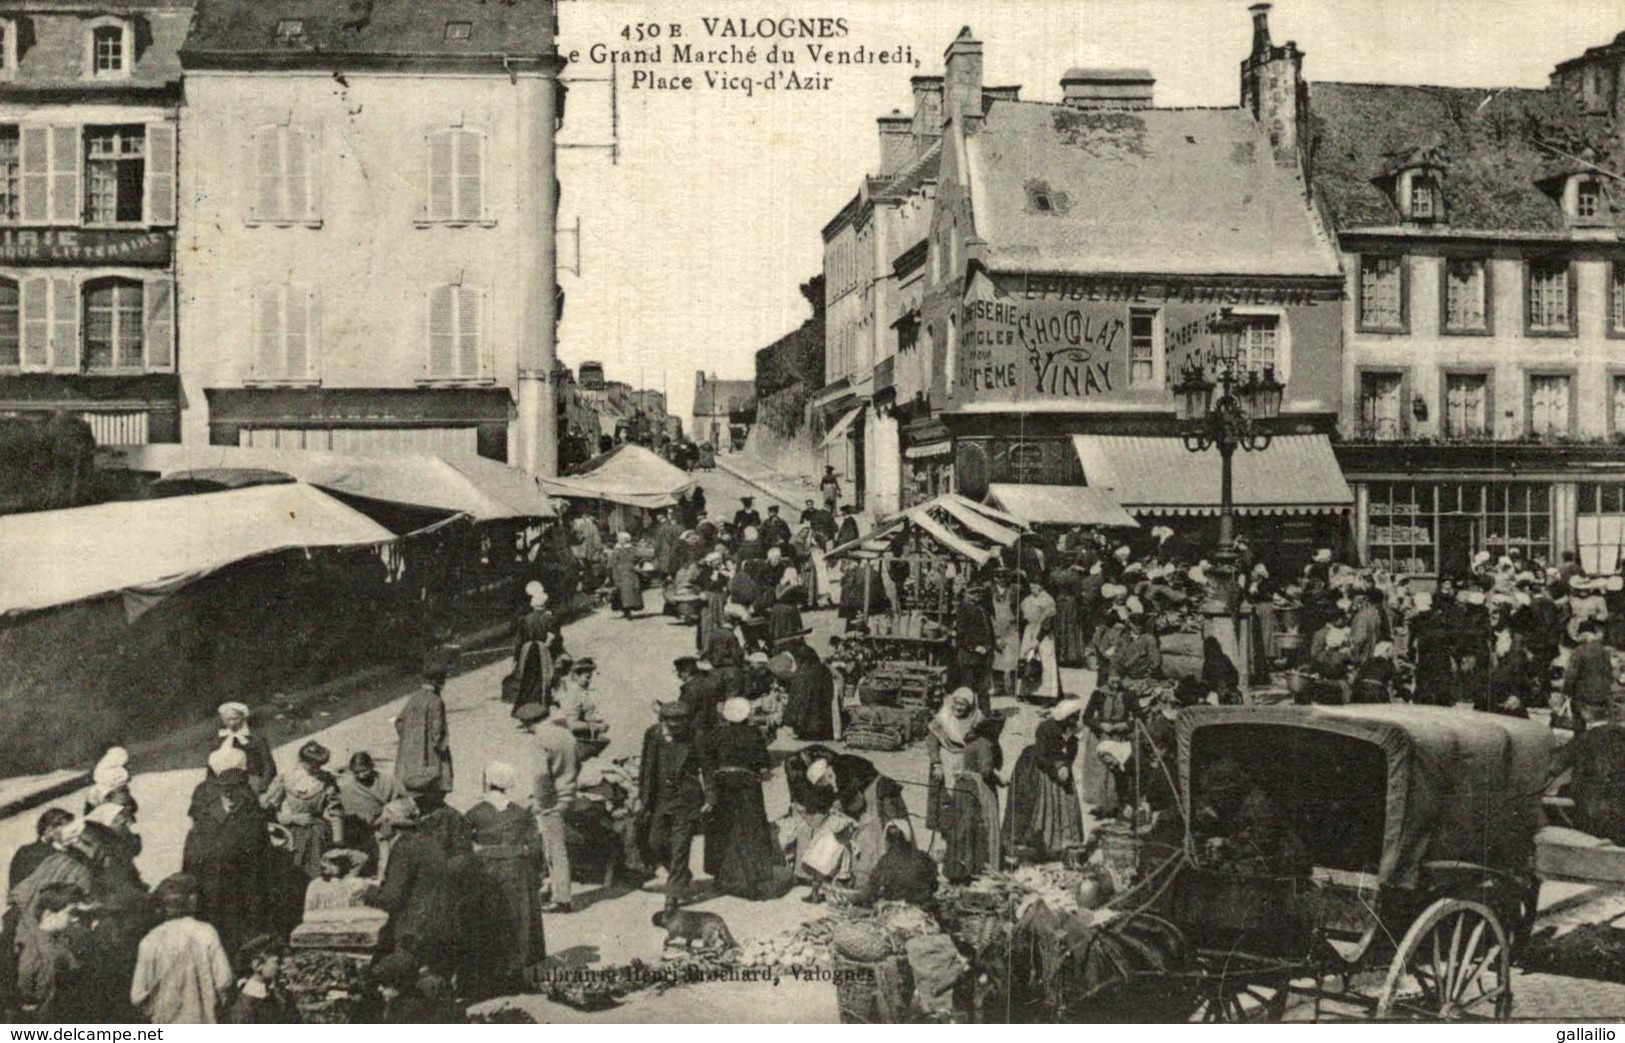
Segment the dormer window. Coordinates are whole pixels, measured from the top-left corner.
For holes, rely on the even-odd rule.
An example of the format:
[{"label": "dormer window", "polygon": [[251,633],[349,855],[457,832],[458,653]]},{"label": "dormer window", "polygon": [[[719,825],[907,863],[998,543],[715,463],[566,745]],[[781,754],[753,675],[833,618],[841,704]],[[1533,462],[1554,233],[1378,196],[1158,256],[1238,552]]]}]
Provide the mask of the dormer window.
[{"label": "dormer window", "polygon": [[1600,181],[1593,177],[1576,178],[1574,216],[1579,220],[1597,219],[1603,217],[1604,206]]},{"label": "dormer window", "polygon": [[472,23],[468,21],[447,21],[445,31],[445,39],[449,41],[465,41],[471,38]]},{"label": "dormer window", "polygon": [[1432,220],[1435,214],[1435,204],[1436,186],[1434,181],[1430,176],[1420,174],[1413,176],[1410,186],[1410,215],[1413,220]]},{"label": "dormer window", "polygon": [[103,17],[92,21],[86,26],[85,47],[85,68],[89,77],[95,79],[120,79],[129,77],[135,60],[134,31],[133,23],[127,20],[113,17]]},{"label": "dormer window", "polygon": [[301,41],[304,37],[304,22],[300,19],[280,19],[276,27],[276,38],[279,43],[289,44]]}]

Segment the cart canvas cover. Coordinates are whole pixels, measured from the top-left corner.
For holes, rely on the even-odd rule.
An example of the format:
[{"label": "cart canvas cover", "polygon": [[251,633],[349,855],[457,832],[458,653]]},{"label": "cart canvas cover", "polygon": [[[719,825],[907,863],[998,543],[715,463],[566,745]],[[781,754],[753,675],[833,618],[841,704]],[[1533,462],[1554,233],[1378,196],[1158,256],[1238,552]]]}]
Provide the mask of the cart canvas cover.
[{"label": "cart canvas cover", "polygon": [[650,450],[634,444],[625,444],[590,462],[590,468],[577,476],[542,479],[543,489],[552,496],[576,499],[600,500],[650,510],[672,506],[691,492],[698,484],[689,474],[675,467]]},{"label": "cart canvas cover", "polygon": [[[1423,864],[1435,861],[1461,861],[1509,872],[1526,873],[1532,857],[1534,836],[1541,824],[1541,799],[1553,750],[1549,727],[1506,716],[1448,708],[1401,705],[1197,707],[1182,712],[1178,724],[1181,787],[1188,817],[1192,778],[1200,778],[1201,766],[1192,771],[1193,736],[1201,729],[1270,726],[1307,729],[1365,740],[1382,749],[1387,765],[1386,815],[1379,878],[1382,884],[1415,887]],[[1260,757],[1271,755],[1261,736]]]}]

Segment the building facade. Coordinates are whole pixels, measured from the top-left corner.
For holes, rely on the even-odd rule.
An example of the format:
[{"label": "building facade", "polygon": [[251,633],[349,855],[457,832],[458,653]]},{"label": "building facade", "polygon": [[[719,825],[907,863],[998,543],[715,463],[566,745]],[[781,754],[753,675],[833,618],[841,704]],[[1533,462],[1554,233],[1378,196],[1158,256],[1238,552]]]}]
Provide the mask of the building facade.
[{"label": "building facade", "polygon": [[1087,523],[1092,496],[1106,492],[1145,524],[1175,515],[1183,532],[1216,531],[1220,471],[1217,453],[1185,453],[1175,427],[1173,385],[1186,361],[1208,359],[1215,350],[1241,351],[1246,371],[1272,374],[1286,386],[1274,445],[1265,452],[1236,454],[1236,501],[1242,529],[1266,535],[1284,566],[1302,562],[1314,547],[1341,540],[1352,499],[1338,472],[1329,441],[1340,408],[1341,273],[1333,241],[1310,200],[1297,133],[1304,119],[1301,93],[1290,89],[1302,60],[1294,46],[1273,47],[1261,16],[1243,73],[1242,105],[1233,108],[1157,109],[1151,73],[1132,69],[1073,69],[1062,79],[1060,104],[984,96],[980,47],[965,31],[946,52],[944,130],[937,193],[924,259],[919,339],[931,356],[931,411],[952,438],[956,490],[989,500],[1035,524]]},{"label": "building facade", "polygon": [[186,441],[216,444],[481,455],[546,475],[556,472],[556,394],[551,388],[556,320],[554,133],[563,112],[552,0],[476,6],[451,0],[313,5],[259,0],[202,0],[184,55],[187,103],[181,117],[182,285],[181,359]]},{"label": "building facade", "polygon": [[750,427],[745,419],[753,413],[755,398],[755,384],[753,380],[724,380],[703,371],[696,371],[691,436],[696,443],[711,445],[718,453],[743,449]]},{"label": "building facade", "polygon": [[1576,550],[1588,569],[1613,571],[1625,546],[1625,285],[1620,148],[1622,36],[1556,68],[1549,89],[1460,88],[1315,82],[1311,86],[1313,181],[1334,221],[1347,277],[1343,376],[1347,388],[1338,456],[1358,498],[1356,542],[1363,561],[1422,578],[1465,572],[1478,552],[1550,560]]},{"label": "building facade", "polygon": [[63,411],[87,420],[99,444],[174,442],[180,438],[182,397],[176,373],[175,243],[181,66],[177,57],[192,15],[191,4],[172,0],[130,0],[106,5],[13,2],[0,9],[0,416]]}]

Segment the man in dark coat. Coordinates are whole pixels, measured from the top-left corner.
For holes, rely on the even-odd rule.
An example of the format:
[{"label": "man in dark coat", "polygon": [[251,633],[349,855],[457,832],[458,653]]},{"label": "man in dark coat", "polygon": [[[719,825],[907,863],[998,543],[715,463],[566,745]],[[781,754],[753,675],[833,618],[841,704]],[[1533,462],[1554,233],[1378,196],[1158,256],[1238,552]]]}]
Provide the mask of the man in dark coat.
[{"label": "man in dark coat", "polygon": [[780,507],[775,504],[768,507],[768,515],[761,525],[760,534],[764,546],[771,548],[790,543],[792,535],[791,530],[788,524],[781,516]]},{"label": "man in dark coat", "polygon": [[697,656],[684,655],[673,661],[680,685],[679,701],[689,708],[691,726],[697,739],[709,732],[716,724],[717,705],[720,700],[711,671],[699,669]]},{"label": "man in dark coat", "polygon": [[397,781],[414,793],[432,790],[447,794],[453,790],[454,777],[445,706],[440,694],[450,671],[450,652],[436,651],[426,657],[423,672],[424,683],[418,692],[409,698],[395,722],[399,739],[395,767]]},{"label": "man in dark coat", "polygon": [[368,904],[391,913],[389,922],[396,944],[436,972],[449,975],[458,967],[459,945],[463,932],[459,912],[465,878],[472,868],[472,830],[461,813],[445,805],[443,793],[430,789],[413,798],[419,812],[402,830],[390,851],[383,882],[363,895]]},{"label": "man in dark coat", "polygon": [[991,619],[982,601],[982,587],[972,586],[966,589],[956,612],[954,635],[956,655],[957,686],[971,689],[976,695],[979,707],[984,714],[991,711],[990,688],[991,656],[995,641]]},{"label": "man in dark coat", "polygon": [[692,879],[690,857],[693,837],[699,832],[702,818],[710,803],[702,760],[693,738],[690,711],[683,702],[660,703],[658,708],[660,722],[645,732],[640,765],[639,791],[642,808],[638,837],[647,865],[663,865],[668,871],[665,906],[669,911],[681,905]]},{"label": "man in dark coat", "polygon": [[839,545],[848,543],[857,539],[860,535],[857,517],[857,508],[849,505],[845,510],[845,515],[841,522],[834,541]]},{"label": "man in dark coat", "polygon": [[733,524],[735,529],[742,533],[747,528],[759,528],[761,524],[761,515],[753,506],[753,497],[747,495],[740,498],[742,506],[733,516]]}]

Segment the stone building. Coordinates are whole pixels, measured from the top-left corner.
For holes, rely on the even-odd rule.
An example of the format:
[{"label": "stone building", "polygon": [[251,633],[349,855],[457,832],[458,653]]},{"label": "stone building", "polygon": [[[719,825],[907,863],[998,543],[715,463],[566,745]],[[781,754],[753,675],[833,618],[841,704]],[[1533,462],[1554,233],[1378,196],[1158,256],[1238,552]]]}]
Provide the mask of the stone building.
[{"label": "stone building", "polygon": [[180,172],[183,226],[181,362],[186,440],[217,444],[483,455],[547,475],[556,471],[556,396],[550,388],[556,322],[554,133],[563,112],[553,0],[477,4],[456,0],[372,0],[316,5],[290,0],[202,0],[182,58],[187,73]]},{"label": "stone building", "polygon": [[182,0],[139,0],[89,5],[21,0],[0,7],[0,416],[63,411],[87,420],[99,444],[174,442],[180,438],[182,397],[176,374],[175,264],[177,116],[181,95],[181,66],[177,56],[193,13]]},{"label": "stone building", "polygon": [[1464,572],[1477,552],[1555,559],[1564,551],[1578,551],[1586,568],[1613,570],[1625,545],[1625,361],[1625,248],[1620,193],[1623,35],[1557,67],[1548,89],[1472,88],[1310,82],[1312,180],[1335,225],[1347,281],[1343,371],[1345,395],[1338,457],[1357,495],[1356,542],[1362,560],[1421,577]]},{"label": "stone building", "polygon": [[964,32],[947,51],[940,172],[923,265],[919,338],[931,355],[931,409],[953,440],[956,490],[1043,525],[1088,522],[1103,493],[1147,524],[1166,518],[1198,539],[1215,535],[1219,500],[1219,454],[1186,452],[1176,432],[1172,385],[1184,363],[1222,346],[1243,351],[1247,371],[1273,373],[1286,387],[1274,444],[1266,452],[1237,454],[1235,486],[1241,531],[1266,536],[1281,567],[1299,566],[1314,546],[1340,541],[1352,502],[1328,441],[1340,409],[1340,335],[1342,279],[1335,245],[1310,199],[1300,146],[1302,96],[1277,85],[1297,78],[1301,57],[1293,46],[1272,47],[1260,17],[1256,44],[1243,69],[1241,105],[1221,108],[1156,108],[1152,73],[1139,69],[1073,69],[1064,76],[1059,103],[986,96],[981,86],[981,48]]}]

